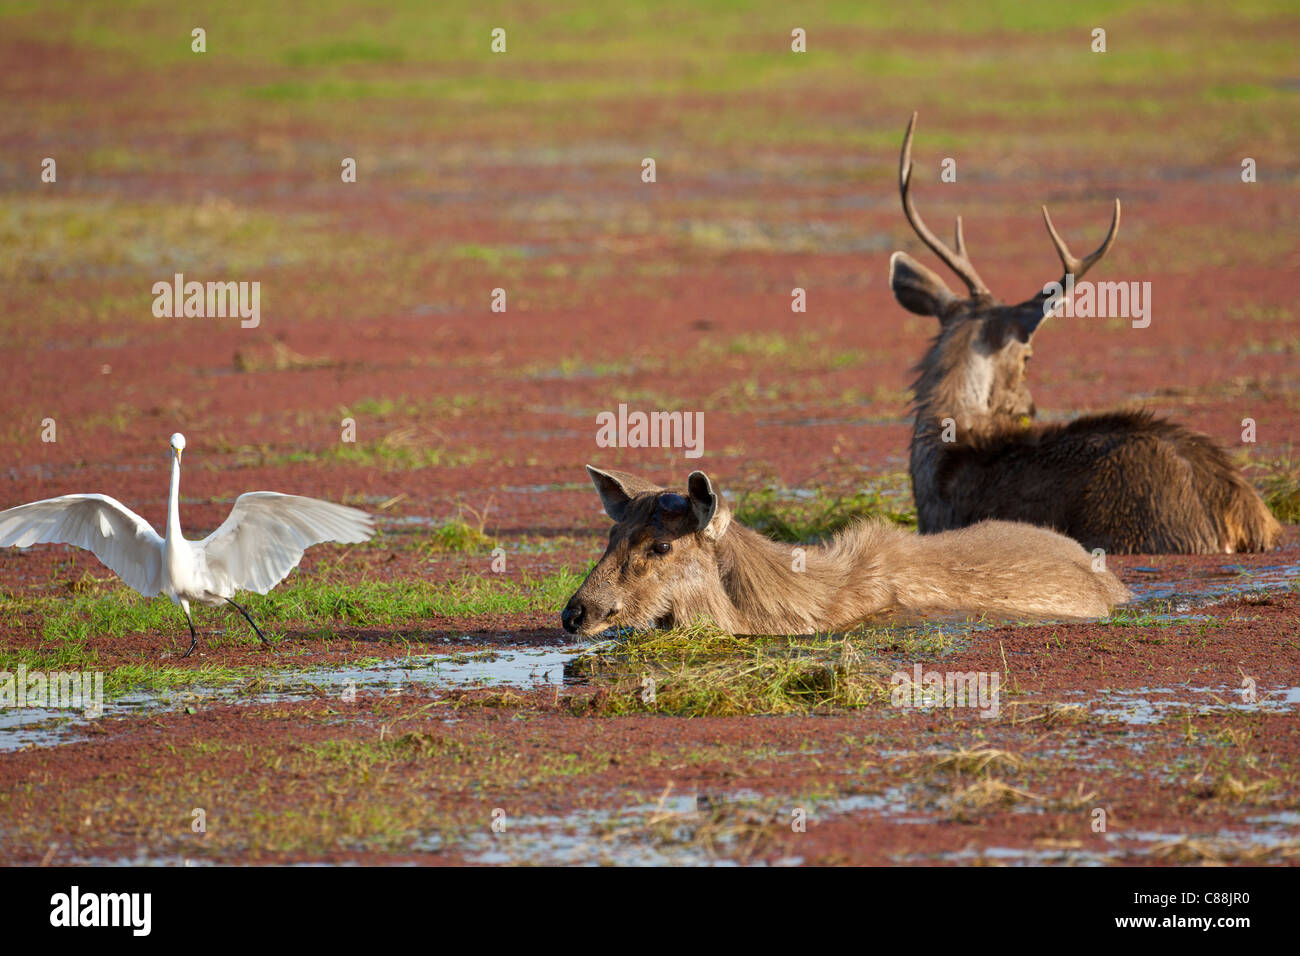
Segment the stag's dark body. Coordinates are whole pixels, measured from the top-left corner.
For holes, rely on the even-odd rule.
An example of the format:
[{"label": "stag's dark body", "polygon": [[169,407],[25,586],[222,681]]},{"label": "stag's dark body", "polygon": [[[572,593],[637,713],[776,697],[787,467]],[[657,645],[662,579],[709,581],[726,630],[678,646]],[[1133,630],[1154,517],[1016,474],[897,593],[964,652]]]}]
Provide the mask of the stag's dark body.
[{"label": "stag's dark body", "polygon": [[912,445],[911,468],[921,533],[933,533],[964,527],[989,518],[1025,522],[1052,528],[1077,540],[1088,549],[1100,548],[1109,553],[1214,553],[1267,550],[1275,544],[1280,527],[1258,496],[1211,438],[1145,412],[1085,416],[1064,425],[1040,425],[968,436],[964,441],[944,444],[918,421]]},{"label": "stag's dark body", "polygon": [[[936,274],[901,252],[891,258],[891,285],[898,301],[912,312],[938,317],[941,331],[920,364],[914,389],[916,414],[911,450],[911,474],[920,532],[931,533],[964,527],[989,518],[1033,523],[1067,534],[1088,548],[1114,553],[1214,553],[1267,550],[1275,547],[1281,528],[1260,497],[1213,439],[1145,411],[1087,415],[1067,424],[1037,424],[1025,376],[1035,331],[1047,313],[1045,292],[1010,307],[995,300],[969,262],[958,218],[955,250],[943,244],[921,222],[909,194],[914,116],[906,134],[900,166],[900,187],[906,216],[924,242],[967,283],[969,299],[954,295]],[[1071,255],[1043,210],[1047,225],[1068,275],[1076,281],[1107,252],[1117,233],[1120,211],[1118,199],[1109,235],[1096,251],[1081,261]]]}]

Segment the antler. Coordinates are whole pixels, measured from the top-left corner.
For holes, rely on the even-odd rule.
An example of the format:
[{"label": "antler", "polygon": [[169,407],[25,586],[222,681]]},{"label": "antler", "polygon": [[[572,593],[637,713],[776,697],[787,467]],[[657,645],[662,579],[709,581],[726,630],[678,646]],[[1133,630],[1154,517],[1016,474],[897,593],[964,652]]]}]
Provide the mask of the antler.
[{"label": "antler", "polygon": [[1061,284],[1064,285],[1067,276],[1073,275],[1074,281],[1078,282],[1088,270],[1106,254],[1116,238],[1121,212],[1120,200],[1116,197],[1112,220],[1108,234],[1102,244],[1093,252],[1081,260],[1071,254],[1066,244],[1055,228],[1045,205],[1041,209],[1048,230],[1064,268]]},{"label": "antler", "polygon": [[964,281],[972,296],[988,295],[989,291],[967,257],[963,234],[961,217],[957,217],[955,232],[956,252],[949,248],[926,227],[915,207],[910,195],[910,186],[912,169],[911,150],[914,128],[918,114],[914,112],[907,128],[900,158],[899,182],[904,212],[913,229],[926,245],[951,269]]}]

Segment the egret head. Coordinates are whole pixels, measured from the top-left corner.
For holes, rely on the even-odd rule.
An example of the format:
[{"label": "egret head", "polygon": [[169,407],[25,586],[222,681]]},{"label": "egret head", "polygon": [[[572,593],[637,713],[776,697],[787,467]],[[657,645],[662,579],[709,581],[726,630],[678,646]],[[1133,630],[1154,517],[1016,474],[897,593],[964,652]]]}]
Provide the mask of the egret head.
[{"label": "egret head", "polygon": [[186,441],[184,435],[180,433],[174,433],[170,439],[170,446],[175,457],[179,463],[182,453],[186,445]]}]

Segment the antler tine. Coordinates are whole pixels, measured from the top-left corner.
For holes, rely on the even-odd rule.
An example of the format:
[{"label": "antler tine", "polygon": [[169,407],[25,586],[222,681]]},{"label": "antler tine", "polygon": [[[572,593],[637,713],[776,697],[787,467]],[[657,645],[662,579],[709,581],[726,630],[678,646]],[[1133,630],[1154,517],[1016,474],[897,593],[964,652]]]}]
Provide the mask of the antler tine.
[{"label": "antler tine", "polygon": [[972,296],[988,295],[988,289],[966,256],[964,241],[961,234],[961,222],[958,218],[956,242],[958,251],[951,250],[926,227],[915,207],[910,194],[910,187],[912,170],[911,151],[914,130],[918,114],[914,111],[908,125],[900,158],[899,181],[903,207],[906,218],[922,241],[966,284]]},{"label": "antler tine", "polygon": [[1065,242],[1056,230],[1045,205],[1041,208],[1045,223],[1065,271],[1062,281],[1064,285],[1065,276],[1073,275],[1074,281],[1079,281],[1087,271],[1106,254],[1116,238],[1121,214],[1120,200],[1116,197],[1111,225],[1108,233],[1102,244],[1093,252],[1081,260],[1071,254]]}]

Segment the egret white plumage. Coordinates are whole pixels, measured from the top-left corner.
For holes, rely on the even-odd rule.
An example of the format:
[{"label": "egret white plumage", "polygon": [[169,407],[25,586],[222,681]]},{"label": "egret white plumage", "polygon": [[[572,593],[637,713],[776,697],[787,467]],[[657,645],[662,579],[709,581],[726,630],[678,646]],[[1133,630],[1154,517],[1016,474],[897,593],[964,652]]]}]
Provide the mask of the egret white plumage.
[{"label": "egret white plumage", "polygon": [[373,517],[360,510],[313,498],[262,491],[240,494],[226,520],[211,534],[198,542],[183,538],[179,515],[180,463],[186,440],[181,433],[171,435],[171,478],[165,536],[160,536],[147,521],[110,496],[98,494],[71,494],[27,504],[0,512],[0,547],[26,547],[39,543],[64,543],[87,549],[134,590],[147,597],[165,595],[182,608],[191,632],[191,645],[183,657],[190,656],[198,642],[190,610],[190,602],[216,606],[228,602],[246,618],[264,644],[270,644],[245,609],[231,598],[242,589],[265,595],[298,565],[307,547],[324,542],[361,543],[375,533]]}]

